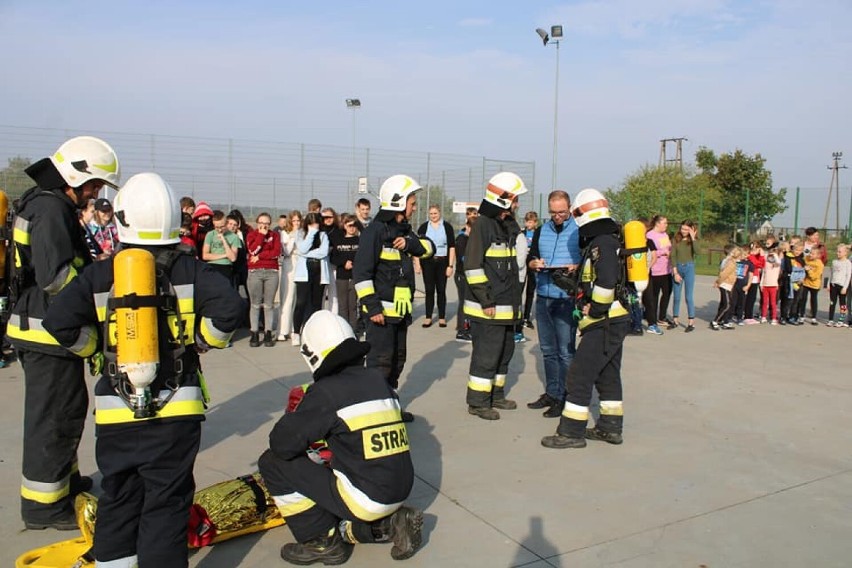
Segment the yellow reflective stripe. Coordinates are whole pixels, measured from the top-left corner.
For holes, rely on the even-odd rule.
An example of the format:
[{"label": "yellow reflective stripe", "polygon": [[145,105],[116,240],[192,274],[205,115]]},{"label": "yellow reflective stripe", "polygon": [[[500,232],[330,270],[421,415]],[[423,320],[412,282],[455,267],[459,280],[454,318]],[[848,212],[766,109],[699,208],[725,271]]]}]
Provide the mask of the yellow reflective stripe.
[{"label": "yellow reflective stripe", "polygon": [[494,317],[490,317],[486,316],[481,304],[471,300],[465,300],[464,307],[464,313],[469,315],[486,319],[501,320],[510,320],[515,319],[518,317],[513,307],[508,305],[499,305],[495,306],[495,313]]},{"label": "yellow reflective stripe", "polygon": [[21,489],[21,496],[29,500],[44,504],[54,504],[70,494],[70,476],[65,476],[62,480],[50,483],[33,481],[22,476]]},{"label": "yellow reflective stripe", "polygon": [[373,400],[351,405],[338,410],[337,414],[344,422],[351,431],[361,430],[368,427],[401,421],[401,413],[399,403],[395,398],[386,398],[388,399]]},{"label": "yellow reflective stripe", "polygon": [[470,374],[467,386],[471,390],[479,392],[492,392],[493,380],[474,376]]},{"label": "yellow reflective stripe", "polygon": [[[612,303],[610,308],[606,317],[612,318],[628,315],[629,313],[621,304],[618,300]],[[605,317],[593,318],[585,315],[580,321],[577,328],[581,331],[591,324],[603,321]]]},{"label": "yellow reflective stripe", "polygon": [[383,247],[380,254],[380,259],[388,261],[397,261],[401,260],[401,251],[397,249],[389,247]]},{"label": "yellow reflective stripe", "polygon": [[383,504],[373,500],[353,485],[346,475],[337,470],[332,470],[337,478],[337,489],[342,499],[351,512],[358,518],[364,521],[371,522],[385,517],[396,511],[402,504],[402,502],[391,504]]},{"label": "yellow reflective stripe", "polygon": [[86,259],[82,257],[78,256],[77,256],[72,259],[71,264],[74,268],[82,268],[84,267],[86,263]]},{"label": "yellow reflective stripe", "polygon": [[21,330],[20,325],[21,322],[19,314],[10,314],[7,329],[7,335],[12,338],[35,343],[59,346],[59,342],[47,331],[43,327],[41,319],[33,318],[28,318],[29,329],[25,331]]},{"label": "yellow reflective stripe", "polygon": [[614,289],[606,288],[599,286],[595,286],[592,291],[591,298],[593,302],[604,304],[611,303],[615,297],[615,293]]},{"label": "yellow reflective stripe", "polygon": [[375,293],[374,284],[372,280],[364,280],[366,281],[359,282],[354,285],[357,297],[361,299],[367,296]]},{"label": "yellow reflective stripe", "polygon": [[[180,387],[168,404],[153,417],[142,419],[134,418],[133,413],[117,395],[100,395],[95,397],[95,424],[113,424],[144,421],[159,418],[165,418],[183,416],[200,415],[204,414],[203,394],[201,387]],[[159,395],[161,399],[165,398],[170,391],[162,390]]]},{"label": "yellow reflective stripe", "polygon": [[513,248],[509,248],[508,245],[504,244],[496,245],[498,244],[492,244],[485,252],[485,257],[504,258],[515,257],[515,252]]},{"label": "yellow reflective stripe", "polygon": [[562,413],[562,415],[569,419],[580,421],[588,421],[589,410],[587,407],[576,405],[566,401]]},{"label": "yellow reflective stripe", "polygon": [[88,357],[95,353],[97,346],[98,333],[96,327],[93,325],[88,325],[81,328],[76,342],[67,349],[80,357]]},{"label": "yellow reflective stripe", "polygon": [[227,333],[219,330],[213,323],[211,318],[202,317],[200,326],[200,330],[204,338],[209,345],[216,348],[226,348],[231,338],[232,333]]},{"label": "yellow reflective stripe", "polygon": [[401,318],[405,316],[397,311],[393,302],[382,301],[382,312],[384,316]]},{"label": "yellow reflective stripe", "polygon": [[623,401],[600,401],[600,415],[617,416],[623,416]]},{"label": "yellow reflective stripe", "polygon": [[279,511],[283,517],[290,517],[306,511],[317,505],[314,501],[297,492],[284,495],[272,497]]},{"label": "yellow reflective stripe", "polygon": [[422,237],[419,241],[426,251],[420,258],[427,259],[433,256],[435,251],[430,240]]},{"label": "yellow reflective stripe", "polygon": [[18,243],[24,245],[29,246],[31,241],[30,225],[30,221],[21,217],[16,217],[13,228],[13,240]]},{"label": "yellow reflective stripe", "polygon": [[77,274],[76,270],[72,264],[66,264],[59,271],[53,281],[44,288],[45,292],[51,295],[57,294],[69,283],[70,283]]},{"label": "yellow reflective stripe", "polygon": [[494,380],[494,386],[497,387],[504,387],[505,385],[507,376],[503,374],[496,374]]},{"label": "yellow reflective stripe", "polygon": [[472,285],[476,284],[487,283],[488,279],[484,269],[473,269],[471,270],[466,270],[464,271],[467,282]]},{"label": "yellow reflective stripe", "polygon": [[110,292],[94,293],[93,298],[97,316],[99,322],[104,322],[106,318],[107,304],[109,298]]}]

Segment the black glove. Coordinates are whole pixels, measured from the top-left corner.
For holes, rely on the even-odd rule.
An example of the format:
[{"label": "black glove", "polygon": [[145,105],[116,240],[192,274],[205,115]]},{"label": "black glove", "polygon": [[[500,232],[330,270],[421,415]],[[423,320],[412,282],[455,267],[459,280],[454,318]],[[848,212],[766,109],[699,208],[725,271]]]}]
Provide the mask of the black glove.
[{"label": "black glove", "polygon": [[570,296],[575,296],[577,289],[579,277],[579,270],[569,270],[564,268],[560,268],[552,271],[552,280],[554,284],[565,291]]}]

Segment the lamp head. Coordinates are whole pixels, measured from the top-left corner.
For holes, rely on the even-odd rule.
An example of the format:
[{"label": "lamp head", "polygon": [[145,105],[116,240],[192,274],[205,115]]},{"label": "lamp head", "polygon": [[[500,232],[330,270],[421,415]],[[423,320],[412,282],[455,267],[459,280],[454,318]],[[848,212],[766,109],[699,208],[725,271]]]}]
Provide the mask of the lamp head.
[{"label": "lamp head", "polygon": [[359,108],[361,107],[361,103],[360,99],[354,98],[348,98],[345,100],[347,108]]},{"label": "lamp head", "polygon": [[549,41],[550,38],[546,30],[537,27],[536,32],[540,37],[542,40],[544,45],[546,46]]}]

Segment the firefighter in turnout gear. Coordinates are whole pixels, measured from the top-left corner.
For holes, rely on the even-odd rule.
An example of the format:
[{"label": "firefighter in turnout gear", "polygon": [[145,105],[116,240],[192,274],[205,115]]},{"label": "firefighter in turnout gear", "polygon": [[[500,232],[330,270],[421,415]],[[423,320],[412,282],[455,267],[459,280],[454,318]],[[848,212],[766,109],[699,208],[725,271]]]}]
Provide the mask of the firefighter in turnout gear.
[{"label": "firefighter in turnout gear", "polygon": [[[114,205],[121,250],[116,256],[88,267],[57,296],[48,310],[44,326],[61,344],[77,354],[104,356],[107,363],[95,387],[96,459],[102,475],[103,495],[99,498],[93,553],[99,565],[126,566],[186,567],[188,563],[187,530],[194,489],[193,467],[199,444],[207,397],[198,354],[212,348],[225,348],[242,317],[245,303],[225,278],[178,247],[181,216],[178,198],[158,174],[142,173],[131,177],[117,194]],[[130,282],[151,283],[149,289],[127,290],[126,275],[118,272],[133,272]],[[158,338],[149,350],[130,348],[132,341]],[[151,366],[152,359],[154,372],[140,381],[134,370]],[[146,311],[154,308],[156,316],[146,321]],[[149,394],[141,402],[135,397],[141,391]],[[85,352],[76,348],[86,344]]]},{"label": "firefighter in turnout gear", "polygon": [[[572,212],[578,225],[583,252],[577,296],[577,308],[582,314],[578,327],[582,339],[567,373],[566,386],[566,399],[556,434],[542,438],[542,446],[557,449],[586,447],[586,438],[616,444],[622,444],[623,407],[622,402],[621,366],[623,342],[630,328],[630,317],[627,303],[625,269],[619,238],[620,228],[610,216],[607,199],[596,189],[584,189],[575,197]],[[593,387],[597,389],[600,399],[600,416],[594,428],[586,429]]]},{"label": "firefighter in turnout gear", "polygon": [[[428,258],[434,254],[434,244],[426,237],[420,237],[413,231],[409,222],[416,208],[416,192],[423,188],[413,179],[405,175],[393,175],[383,183],[380,190],[380,209],[372,223],[362,232],[353,267],[353,276],[356,294],[361,304],[366,326],[366,339],[372,347],[366,358],[366,367],[379,369],[391,387],[396,389],[406,360],[407,331],[412,321],[412,301],[415,288],[415,279],[412,257]],[[403,412],[406,422],[414,418],[409,413]]]},{"label": "firefighter in turnout gear", "polygon": [[82,434],[88,403],[82,356],[91,355],[93,346],[85,336],[79,344],[69,344],[70,354],[44,326],[44,319],[49,305],[91,260],[77,215],[105,184],[116,188],[120,175],[118,159],[111,147],[100,139],[84,136],[68,140],[52,155],[29,166],[25,171],[37,184],[21,196],[13,226],[9,289],[12,306],[7,325],[7,335],[17,351],[24,373],[25,385],[21,512],[25,526],[30,529],[54,528],[61,530],[77,530],[73,504],[74,495],[91,487],[91,478],[80,476],[77,464],[77,448]]},{"label": "firefighter in turnout gear", "polygon": [[[363,359],[372,346],[367,342],[359,342],[345,319],[324,310],[313,314],[303,327],[301,352],[315,379],[295,411],[286,413],[275,425],[269,437],[270,447],[258,460],[259,471],[296,541],[282,546],[281,557],[290,563],[304,565],[320,562],[329,566],[347,562],[355,543],[392,542],[391,556],[398,561],[413,555],[421,543],[422,512],[402,505],[412,489],[414,474],[409,449],[409,440],[397,396],[379,369],[363,367]],[[314,461],[309,455],[311,443],[324,439],[331,452],[331,460],[327,465]]]},{"label": "firefighter in turnout gear", "polygon": [[520,177],[510,172],[501,172],[490,179],[479,211],[480,215],[470,234],[465,254],[464,269],[466,285],[464,312],[471,322],[472,350],[466,399],[469,413],[487,420],[496,420],[501,417],[497,409],[512,410],[517,407],[516,402],[505,398],[505,384],[508,367],[514,352],[514,326],[521,321],[521,288],[515,245],[520,228],[513,216],[512,209],[517,206],[517,198],[528,191]]}]

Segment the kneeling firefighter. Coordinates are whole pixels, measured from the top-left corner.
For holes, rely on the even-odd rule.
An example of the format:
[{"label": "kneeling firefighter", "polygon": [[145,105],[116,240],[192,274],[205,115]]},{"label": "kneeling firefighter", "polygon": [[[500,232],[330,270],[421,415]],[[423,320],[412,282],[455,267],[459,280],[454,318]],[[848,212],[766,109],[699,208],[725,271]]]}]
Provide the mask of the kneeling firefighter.
[{"label": "kneeling firefighter", "polygon": [[[566,384],[566,398],[556,435],[544,437],[541,441],[543,446],[556,449],[585,447],[587,438],[617,444],[622,443],[623,408],[622,403],[621,365],[623,341],[629,331],[630,317],[627,309],[625,268],[619,238],[620,227],[610,216],[607,199],[597,189],[584,189],[575,197],[572,212],[579,228],[580,244],[583,250],[576,296],[577,310],[582,314],[578,326],[582,339],[567,373]],[[593,387],[597,388],[600,398],[600,417],[593,429],[586,429]]]},{"label": "kneeling firefighter", "polygon": [[[413,468],[409,450],[409,440],[397,396],[378,368],[364,368],[364,358],[370,347],[370,343],[358,341],[346,320],[323,309],[312,315],[303,326],[301,352],[315,378],[295,411],[284,414],[270,433],[270,447],[258,460],[259,472],[297,542],[283,545],[281,557],[292,564],[304,565],[320,562],[329,565],[347,562],[355,543],[392,542],[391,556],[397,560],[407,559],[415,553],[421,542],[422,512],[403,506],[413,486]],[[308,455],[311,444],[324,439],[332,455],[328,466],[316,462]]]},{"label": "kneeling firefighter", "polygon": [[198,356],[209,349],[226,347],[242,316],[244,303],[225,278],[178,248],[181,217],[179,202],[171,189],[156,173],[141,173],[130,178],[115,197],[114,208],[122,250],[111,259],[90,265],[53,300],[43,325],[65,347],[84,344],[88,347],[75,353],[107,362],[95,387],[96,459],[103,477],[93,549],[98,565],[184,567],[188,565],[187,526],[195,487],[193,470],[207,398]]}]

